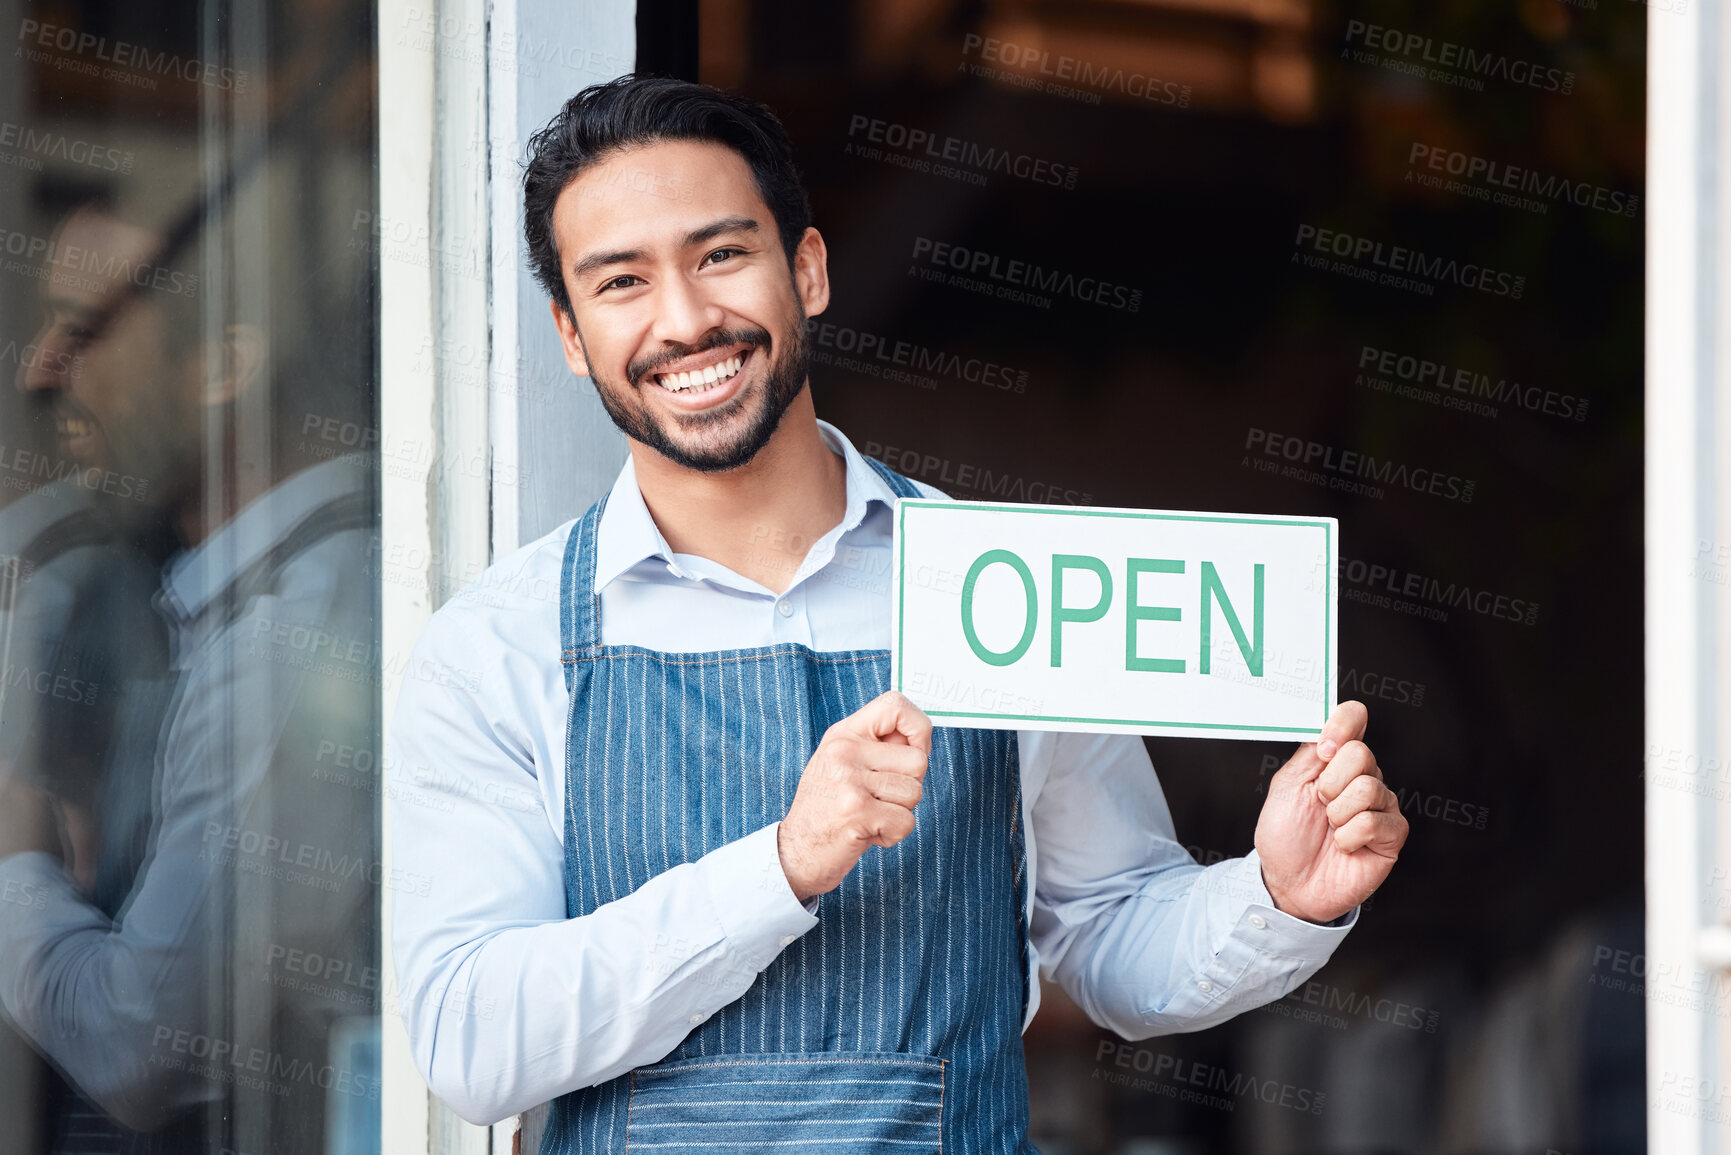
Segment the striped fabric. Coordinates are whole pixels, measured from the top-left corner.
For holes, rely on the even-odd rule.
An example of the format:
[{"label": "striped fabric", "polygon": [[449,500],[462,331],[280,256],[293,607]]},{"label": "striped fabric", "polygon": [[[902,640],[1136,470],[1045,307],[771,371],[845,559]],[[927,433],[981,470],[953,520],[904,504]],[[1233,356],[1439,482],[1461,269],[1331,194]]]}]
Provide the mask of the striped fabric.
[{"label": "striped fabric", "polygon": [[[779,955],[743,996],[696,1027],[664,1061],[559,1098],[550,1114],[544,1154],[690,1150],[718,1155],[747,1151],[1032,1152],[1020,1031],[1026,1000],[1025,867],[1016,740],[1013,732],[937,729],[914,833],[893,849],[871,849],[837,889],[819,898],[818,925]],[[565,668],[571,695],[565,828],[567,913],[575,918],[632,892],[652,877],[781,819],[791,804],[804,766],[828,727],[888,689],[887,651],[817,652],[798,644],[701,653],[662,653],[638,647],[600,645],[593,545],[605,498],[573,530],[564,563],[562,624]],[[878,466],[899,496],[917,496],[911,482]]]}]

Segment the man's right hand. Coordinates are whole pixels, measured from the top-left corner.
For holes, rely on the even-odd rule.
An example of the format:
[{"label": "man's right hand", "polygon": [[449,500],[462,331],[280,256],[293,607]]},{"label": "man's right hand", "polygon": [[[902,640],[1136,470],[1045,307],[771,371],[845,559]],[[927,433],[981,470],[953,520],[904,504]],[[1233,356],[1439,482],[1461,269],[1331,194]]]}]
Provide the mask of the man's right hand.
[{"label": "man's right hand", "polygon": [[777,833],[780,862],[794,895],[802,902],[836,888],[870,846],[893,847],[915,830],[913,808],[921,798],[931,742],[931,723],[926,714],[901,694],[891,690],[829,728],[804,771],[793,802]]}]

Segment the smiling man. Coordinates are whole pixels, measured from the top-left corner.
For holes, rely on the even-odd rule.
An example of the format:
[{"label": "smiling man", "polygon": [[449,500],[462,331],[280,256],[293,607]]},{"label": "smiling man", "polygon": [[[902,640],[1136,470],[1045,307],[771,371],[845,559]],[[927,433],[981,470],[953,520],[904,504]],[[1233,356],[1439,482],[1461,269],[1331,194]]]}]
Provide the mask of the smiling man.
[{"label": "smiling man", "polygon": [[553,1098],[546,1151],[818,1149],[1031,1152],[1020,1034],[1035,1011],[1039,972],[1056,979],[1096,1022],[1129,1038],[1201,1028],[1288,993],[1324,964],[1395,860],[1407,828],[1362,736],[1367,712],[1350,702],[1274,777],[1249,856],[1200,868],[1181,847],[1142,742],[1125,736],[941,729],[888,687],[890,592],[880,580],[897,498],[938,494],[864,458],[812,409],[803,324],[829,304],[827,261],[779,123],[763,108],[704,86],[630,77],[582,91],[532,141],[524,192],[528,245],[573,372],[589,377],[631,451],[611,492],[583,516],[503,560],[435,615],[418,646],[392,731],[395,864],[429,883],[396,898],[395,953],[413,1051],[432,1088],[466,1118],[489,1122]]}]

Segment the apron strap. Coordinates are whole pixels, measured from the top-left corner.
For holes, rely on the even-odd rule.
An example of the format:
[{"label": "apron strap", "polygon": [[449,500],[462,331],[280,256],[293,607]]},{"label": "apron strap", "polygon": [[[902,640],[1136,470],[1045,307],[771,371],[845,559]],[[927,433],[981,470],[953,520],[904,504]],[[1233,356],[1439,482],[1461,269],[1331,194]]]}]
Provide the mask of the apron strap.
[{"label": "apron strap", "polygon": [[923,496],[915,484],[909,479],[891,469],[875,458],[865,457],[865,461],[878,472],[899,498],[919,498]]},{"label": "apron strap", "polygon": [[572,665],[578,655],[600,648],[599,599],[594,582],[597,532],[608,497],[604,495],[574,525],[568,537],[561,569],[561,638],[562,656],[568,689],[571,681]]}]

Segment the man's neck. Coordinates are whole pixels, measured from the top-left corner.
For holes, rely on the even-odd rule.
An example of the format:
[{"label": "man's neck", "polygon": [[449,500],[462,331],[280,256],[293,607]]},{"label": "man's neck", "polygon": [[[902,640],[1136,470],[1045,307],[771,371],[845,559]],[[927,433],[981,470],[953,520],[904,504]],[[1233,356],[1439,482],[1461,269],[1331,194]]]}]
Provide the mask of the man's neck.
[{"label": "man's neck", "polygon": [[679,466],[638,442],[630,443],[637,483],[652,517],[673,552],[705,557],[778,593],[785,591],[812,544],[840,523],[846,510],[846,468],[844,459],[825,444],[807,388],[793,401],[769,442],[747,465],[722,473],[705,473]]},{"label": "man's neck", "polygon": [[261,465],[240,466],[231,448],[223,453],[223,476],[230,491],[218,509],[211,509],[211,479],[207,473],[191,484],[172,503],[172,521],[185,548],[195,548],[255,501],[302,470],[323,460],[299,454],[287,455],[277,461],[277,468],[274,472]]}]

